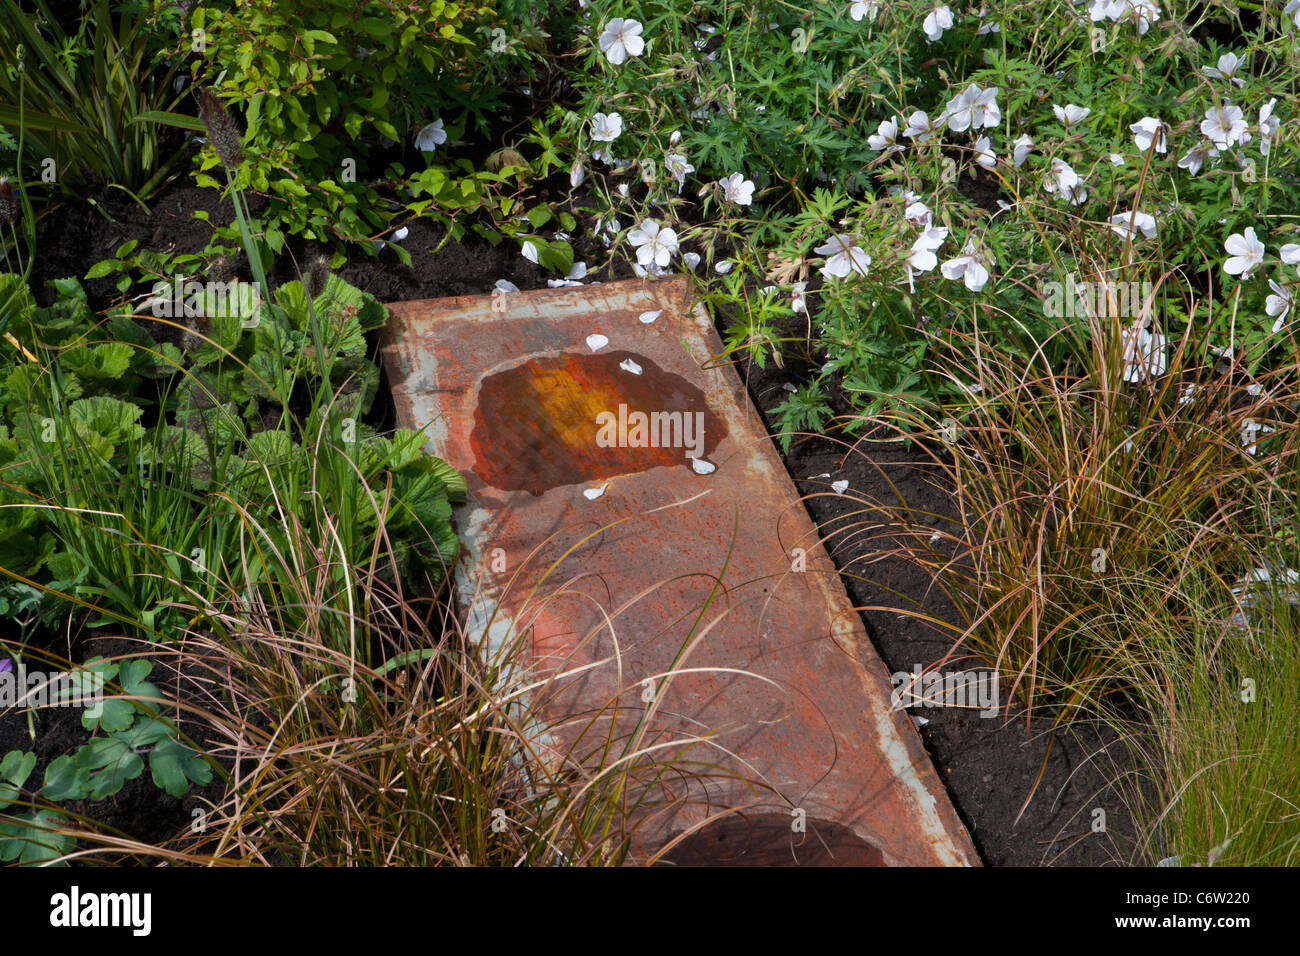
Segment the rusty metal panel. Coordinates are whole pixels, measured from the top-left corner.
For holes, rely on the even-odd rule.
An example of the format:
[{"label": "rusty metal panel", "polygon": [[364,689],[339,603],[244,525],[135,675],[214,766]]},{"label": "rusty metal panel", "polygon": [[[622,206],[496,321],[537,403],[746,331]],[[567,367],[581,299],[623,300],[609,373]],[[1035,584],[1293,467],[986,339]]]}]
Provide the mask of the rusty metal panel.
[{"label": "rusty metal panel", "polygon": [[[469,502],[456,516],[465,553],[456,578],[473,629],[489,645],[526,626],[536,673],[593,664],[566,686],[561,703],[577,712],[599,712],[617,698],[623,722],[651,714],[656,735],[708,735],[707,751],[690,754],[735,776],[664,783],[665,791],[699,789],[636,831],[637,860],[681,837],[674,859],[683,862],[791,863],[792,843],[817,844],[817,854],[793,852],[801,863],[876,861],[888,865],[976,865],[979,861],[906,712],[891,708],[889,679],[734,368],[713,360],[723,349],[706,313],[690,309],[686,279],[627,281],[556,290],[394,303],[382,351],[401,422],[428,430],[429,450],[468,474]],[[704,828],[720,808],[746,809]],[[791,838],[792,822],[806,819],[807,837]],[[737,782],[741,777],[765,783],[758,790]],[[665,684],[662,676],[675,666],[684,671]]]}]

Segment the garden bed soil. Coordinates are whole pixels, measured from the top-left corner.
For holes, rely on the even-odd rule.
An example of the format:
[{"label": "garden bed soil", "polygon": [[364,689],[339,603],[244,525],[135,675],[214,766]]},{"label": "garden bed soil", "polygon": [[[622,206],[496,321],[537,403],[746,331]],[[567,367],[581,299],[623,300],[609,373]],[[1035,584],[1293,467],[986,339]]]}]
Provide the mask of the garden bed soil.
[{"label": "garden bed soil", "polygon": [[[927,708],[912,711],[926,720],[920,731],[938,771],[987,865],[1108,865],[1128,860],[1130,827],[1124,805],[1107,786],[1119,773],[1132,770],[1113,735],[1083,724],[1054,732],[1046,719],[983,718],[974,710]],[[90,194],[97,204],[67,204],[54,208],[38,225],[38,257],[32,283],[40,301],[48,302],[45,280],[81,275],[131,238],[156,251],[197,252],[205,247],[213,225],[192,218],[193,210],[208,210],[212,224],[230,222],[233,211],[213,190],[198,189],[182,177],[157,196],[149,216],[132,201],[106,191]],[[521,289],[544,288],[550,275],[522,257],[513,243],[492,244],[473,233],[432,253],[443,236],[435,224],[417,219],[402,243],[414,261],[408,268],[387,248],[376,257],[354,254],[339,275],[383,302],[490,293],[499,279],[509,280]],[[817,525],[826,532],[865,507],[855,493],[888,502],[892,495],[886,476],[909,506],[935,515],[936,526],[954,514],[950,496],[925,466],[925,454],[898,446],[846,453],[845,445],[821,437],[796,441],[784,459]],[[921,607],[940,619],[955,621],[954,612],[923,570],[900,559],[866,561],[874,547],[864,536],[838,535],[828,544],[857,607]],[[188,826],[190,811],[211,794],[202,791],[177,802],[154,788],[145,775],[104,805],[86,809],[135,837],[161,839]],[[905,614],[869,609],[862,618],[890,671],[907,671],[941,660],[951,643],[933,627]],[[755,405],[768,414],[782,400],[789,375],[772,365],[740,367]],[[35,747],[44,762],[85,739],[75,716],[43,718]],[[22,715],[0,716],[0,753],[13,746],[32,750]],[[295,277],[291,261],[306,265],[319,249],[291,243],[291,254],[277,264],[280,282]],[[84,281],[96,309],[108,306],[116,294],[110,279]],[[374,418],[390,428],[394,423],[390,403],[380,399]],[[588,276],[606,281],[631,275],[626,264]],[[830,491],[825,472],[850,484],[842,496]],[[1096,808],[1105,809],[1105,831],[1093,832]],[[848,409],[841,397],[836,410]]]}]

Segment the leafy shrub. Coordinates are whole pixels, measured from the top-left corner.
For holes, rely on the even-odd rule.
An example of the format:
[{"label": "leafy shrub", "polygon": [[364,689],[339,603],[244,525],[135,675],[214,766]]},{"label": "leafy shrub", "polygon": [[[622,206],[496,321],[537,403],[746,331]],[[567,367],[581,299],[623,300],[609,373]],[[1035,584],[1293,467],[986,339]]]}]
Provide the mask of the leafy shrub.
[{"label": "leafy shrub", "polygon": [[[457,215],[495,205],[494,188],[510,175],[510,170],[477,170],[467,158],[445,159],[476,113],[490,108],[494,93],[470,82],[490,47],[474,34],[493,20],[489,5],[438,1],[416,6],[386,1],[361,8],[345,0],[326,2],[238,0],[232,4],[196,4],[188,29],[201,32],[206,48],[194,67],[196,79],[212,82],[222,99],[241,107],[247,127],[243,145],[248,162],[240,174],[245,187],[271,198],[265,218],[272,250],[279,253],[283,234],[296,234],[328,242],[377,236],[400,214],[434,216],[446,225],[449,236],[460,234]],[[206,172],[219,160],[209,155],[200,165],[199,183],[218,185]],[[411,169],[402,160],[412,149],[421,159]]]}]

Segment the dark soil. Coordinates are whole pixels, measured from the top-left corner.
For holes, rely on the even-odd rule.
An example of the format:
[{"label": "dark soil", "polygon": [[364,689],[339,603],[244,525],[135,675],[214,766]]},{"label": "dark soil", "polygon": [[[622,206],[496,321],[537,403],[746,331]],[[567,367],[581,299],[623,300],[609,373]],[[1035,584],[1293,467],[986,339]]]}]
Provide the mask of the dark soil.
[{"label": "dark soil", "polygon": [[[986,719],[967,709],[927,708],[912,711],[928,721],[920,732],[986,863],[993,865],[1101,865],[1128,860],[1128,820],[1122,802],[1106,786],[1127,767],[1114,739],[1087,726],[1053,733],[1047,720]],[[898,559],[868,561],[878,542],[843,532],[843,521],[867,519],[862,500],[895,501],[889,480],[910,507],[933,514],[937,530],[953,515],[949,495],[924,468],[924,455],[896,446],[846,454],[845,446],[820,437],[797,442],[784,458],[845,577],[850,594],[859,606],[877,648],[892,672],[933,665],[949,650],[950,642],[932,627],[905,614],[876,608],[920,609],[954,623],[954,610],[922,569]],[[212,190],[196,189],[182,178],[157,197],[150,216],[132,202],[103,191],[91,196],[99,205],[69,204],[54,209],[38,226],[39,256],[32,283],[45,302],[44,281],[69,275],[82,276],[92,263],[112,256],[119,245],[131,238],[156,251],[198,252],[207,244],[214,224],[230,222],[234,212]],[[339,274],[384,301],[491,293],[498,279],[507,279],[522,289],[543,288],[551,275],[523,258],[513,243],[492,244],[472,232],[432,253],[442,239],[440,227],[416,220],[402,243],[414,260],[407,268],[387,249],[375,257],[355,253]],[[206,791],[176,801],[154,788],[146,772],[112,800],[84,810],[141,839],[165,839],[188,826],[191,810],[220,795]],[[35,749],[43,766],[85,739],[77,713],[46,712],[33,745],[21,714],[0,715],[0,754],[11,748]],[[757,406],[768,412],[780,402],[791,376],[770,366],[741,368]],[[84,283],[96,308],[107,306],[117,295],[109,278]],[[987,209],[996,209],[994,183],[978,180],[961,184]],[[605,281],[632,274],[626,265],[588,276]],[[1094,808],[1105,809],[1106,832],[1092,832]],[[828,490],[832,479],[848,479],[849,491],[839,496]],[[298,245],[292,257],[304,265],[316,250]],[[578,247],[578,258],[598,263],[597,250]],[[197,208],[209,211],[210,224],[191,218]],[[282,280],[294,276],[291,264],[279,263]],[[837,412],[848,411],[847,401],[837,399]],[[574,240],[586,231],[581,221]]]}]

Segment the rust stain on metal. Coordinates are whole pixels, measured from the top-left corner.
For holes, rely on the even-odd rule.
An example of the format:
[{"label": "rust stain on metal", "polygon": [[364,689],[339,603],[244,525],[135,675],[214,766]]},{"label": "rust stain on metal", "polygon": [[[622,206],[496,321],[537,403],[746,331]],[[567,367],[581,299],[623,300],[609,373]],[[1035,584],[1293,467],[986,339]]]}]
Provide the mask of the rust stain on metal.
[{"label": "rust stain on metal", "polygon": [[691,467],[680,448],[707,459],[727,430],[708,406],[700,389],[678,375],[663,371],[651,360],[623,350],[590,355],[565,354],[533,358],[482,378],[470,441],[474,456],[472,470],[488,483],[503,490],[525,490],[537,497],[554,487],[659,467]]},{"label": "rust stain on metal", "polygon": [[429,449],[469,475],[470,500],[457,516],[465,555],[455,574],[471,632],[491,648],[522,635],[537,673],[582,669],[550,703],[556,714],[589,714],[612,725],[615,739],[640,732],[659,745],[700,739],[687,756],[721,771],[710,777],[666,776],[636,831],[633,858],[643,861],[668,846],[664,863],[974,865],[979,861],[906,712],[891,708],[892,685],[738,376],[731,367],[713,360],[723,349],[705,313],[688,307],[687,281],[633,281],[507,295],[500,313],[489,296],[393,303],[383,353],[401,423],[428,431]]}]

